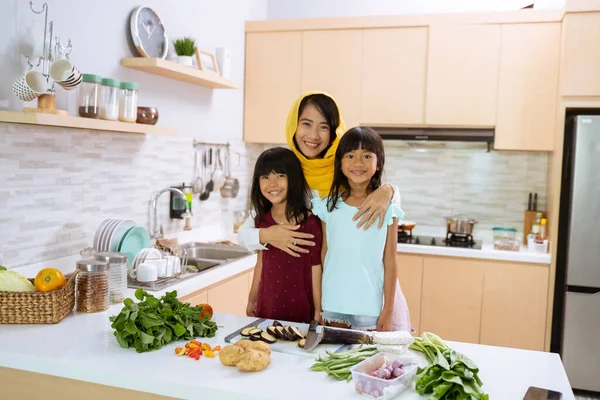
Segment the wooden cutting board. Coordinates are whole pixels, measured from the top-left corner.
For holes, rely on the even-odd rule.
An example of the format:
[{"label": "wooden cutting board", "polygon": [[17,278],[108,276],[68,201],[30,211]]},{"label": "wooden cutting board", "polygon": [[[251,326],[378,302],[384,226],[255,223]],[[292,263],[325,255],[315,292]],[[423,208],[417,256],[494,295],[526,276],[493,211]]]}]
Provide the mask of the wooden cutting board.
[{"label": "wooden cutting board", "polygon": [[[352,345],[334,344],[319,344],[316,348],[309,352],[299,347],[297,341],[290,341],[279,339],[275,343],[270,345],[272,351],[297,355],[314,358],[318,357],[320,355],[325,355],[325,351],[337,352],[349,349]],[[241,331],[245,328],[255,326],[266,331],[267,327],[273,325],[274,320],[260,318],[242,327],[226,336],[225,342],[232,344],[244,338],[241,334]],[[280,324],[296,326],[305,337],[309,328],[308,324],[283,321],[279,320]]]}]

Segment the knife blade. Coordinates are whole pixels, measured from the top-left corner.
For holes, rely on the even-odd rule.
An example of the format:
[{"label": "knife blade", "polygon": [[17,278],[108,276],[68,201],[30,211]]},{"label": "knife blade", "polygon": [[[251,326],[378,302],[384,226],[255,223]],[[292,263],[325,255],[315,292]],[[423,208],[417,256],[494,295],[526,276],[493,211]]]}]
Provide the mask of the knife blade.
[{"label": "knife blade", "polygon": [[531,191],[529,194],[528,202],[528,206],[527,210],[530,211],[532,211],[533,203],[532,197],[533,199],[533,194]]},{"label": "knife blade", "polygon": [[309,351],[313,350],[321,341],[323,337],[322,329],[317,330],[317,328],[323,328],[316,321],[312,321],[309,326],[309,329],[306,336],[305,341],[304,350]]}]

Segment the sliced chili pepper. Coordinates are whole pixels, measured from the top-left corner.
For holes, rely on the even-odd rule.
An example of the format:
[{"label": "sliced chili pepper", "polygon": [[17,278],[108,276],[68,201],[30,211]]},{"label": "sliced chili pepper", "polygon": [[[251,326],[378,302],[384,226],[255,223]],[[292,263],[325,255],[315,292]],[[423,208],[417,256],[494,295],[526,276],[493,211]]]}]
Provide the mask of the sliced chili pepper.
[{"label": "sliced chili pepper", "polygon": [[205,355],[210,358],[214,358],[215,356],[216,355],[212,352],[214,351],[209,350],[205,350],[204,355]]},{"label": "sliced chili pepper", "polygon": [[197,345],[201,347],[203,344],[203,343],[198,341],[194,339],[194,341],[193,339],[190,343],[196,344]]},{"label": "sliced chili pepper", "polygon": [[193,349],[200,348],[202,347],[200,346],[198,346],[198,345],[194,343],[190,343],[189,346],[189,348]]},{"label": "sliced chili pepper", "polygon": [[195,360],[199,360],[200,356],[199,352],[198,354],[197,352],[194,357]]},{"label": "sliced chili pepper", "polygon": [[216,352],[221,350],[221,346],[219,345],[218,345],[213,348],[212,349],[213,352]]},{"label": "sliced chili pepper", "polygon": [[211,346],[207,343],[203,343],[202,345],[202,349],[205,350],[211,350]]}]

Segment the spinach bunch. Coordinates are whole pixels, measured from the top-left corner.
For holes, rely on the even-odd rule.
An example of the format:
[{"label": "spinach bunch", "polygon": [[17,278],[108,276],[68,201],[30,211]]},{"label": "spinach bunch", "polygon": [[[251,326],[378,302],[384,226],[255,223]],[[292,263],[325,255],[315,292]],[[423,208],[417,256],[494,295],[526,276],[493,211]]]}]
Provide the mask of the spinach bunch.
[{"label": "spinach bunch", "polygon": [[201,316],[202,307],[198,306],[191,307],[189,303],[183,303],[178,300],[176,291],[168,292],[162,297],[158,299],[142,289],[137,289],[134,296],[141,302],[137,303],[128,298],[124,300],[124,306],[119,315],[108,317],[112,323],[113,333],[121,347],[126,348],[134,347],[138,353],[160,349],[163,345],[180,340],[191,340],[197,337],[214,337],[217,329],[216,323],[209,320],[209,315]]},{"label": "spinach bunch", "polygon": [[416,390],[418,394],[423,395],[430,394],[429,399],[434,400],[489,400],[489,396],[480,389],[483,384],[478,376],[479,369],[475,363],[464,355],[453,350],[436,335],[426,332],[411,345],[411,349],[422,352],[430,364],[425,368],[419,368],[416,377]]}]

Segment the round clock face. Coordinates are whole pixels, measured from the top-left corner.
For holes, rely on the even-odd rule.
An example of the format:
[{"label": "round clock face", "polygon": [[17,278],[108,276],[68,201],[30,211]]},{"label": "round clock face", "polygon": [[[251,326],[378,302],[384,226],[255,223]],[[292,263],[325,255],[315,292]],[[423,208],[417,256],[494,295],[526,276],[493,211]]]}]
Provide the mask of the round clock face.
[{"label": "round clock face", "polygon": [[149,57],[165,58],[168,52],[168,39],[162,21],[154,11],[147,7],[143,6],[133,10],[131,22],[131,32],[133,40],[138,50],[142,56]]}]

